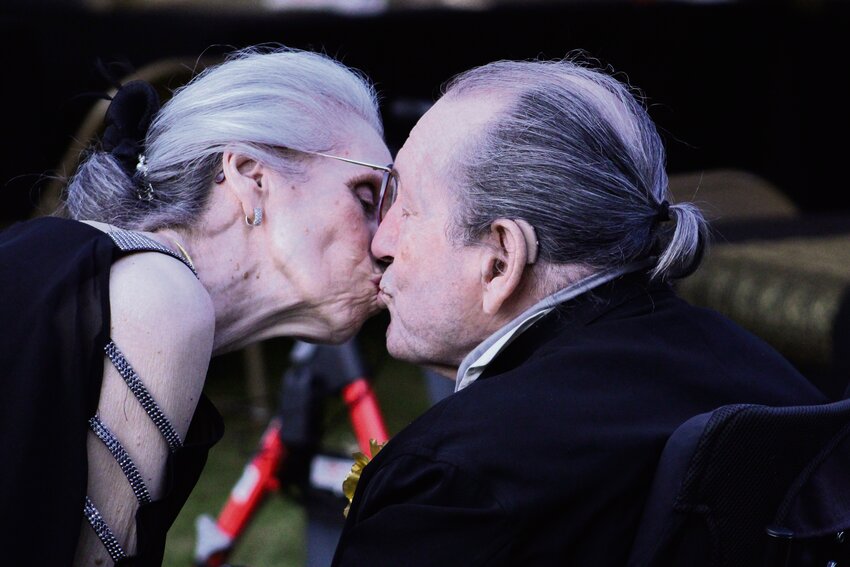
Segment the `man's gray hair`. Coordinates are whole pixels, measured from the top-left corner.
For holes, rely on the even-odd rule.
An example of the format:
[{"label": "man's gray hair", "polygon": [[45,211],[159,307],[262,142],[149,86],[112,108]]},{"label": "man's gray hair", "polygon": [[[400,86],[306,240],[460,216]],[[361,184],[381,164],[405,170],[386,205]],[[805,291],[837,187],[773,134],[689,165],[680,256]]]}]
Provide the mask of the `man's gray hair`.
[{"label": "man's gray hair", "polygon": [[669,196],[663,144],[640,99],[625,85],[607,73],[580,62],[568,59],[556,61],[501,61],[475,68],[454,78],[445,88],[445,97],[490,96],[506,100],[502,111],[460,149],[452,174],[459,179],[458,207],[451,233],[466,244],[476,242],[497,218],[524,219],[537,229],[541,260],[550,264],[579,264],[595,270],[624,265],[651,256],[658,257],[651,276],[666,279],[689,274],[698,264],[707,239],[707,225],[699,209],[691,203],[669,204],[669,221],[665,221]]},{"label": "man's gray hair", "polygon": [[323,54],[282,47],[269,48],[250,48],[234,52],[221,64],[208,68],[175,92],[156,116],[145,140],[146,183],[151,183],[155,197],[149,202],[137,198],[139,176],[127,173],[110,154],[94,149],[78,169],[67,188],[64,213],[72,218],[101,221],[137,230],[152,230],[168,226],[190,226],[197,220],[207,204],[213,179],[220,168],[222,154],[226,149],[240,152],[284,174],[296,175],[303,171],[303,156],[281,150],[329,151],[345,141],[346,131],[340,129],[355,117],[363,119],[382,136],[383,130],[374,87],[362,74]]}]

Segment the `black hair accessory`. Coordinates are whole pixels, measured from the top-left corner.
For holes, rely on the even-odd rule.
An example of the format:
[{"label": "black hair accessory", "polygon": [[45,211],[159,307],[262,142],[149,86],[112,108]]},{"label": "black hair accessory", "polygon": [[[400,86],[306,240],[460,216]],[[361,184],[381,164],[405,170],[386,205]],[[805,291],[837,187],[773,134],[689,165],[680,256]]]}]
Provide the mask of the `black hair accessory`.
[{"label": "black hair accessory", "polygon": [[663,200],[658,206],[655,218],[655,223],[662,223],[670,221],[671,219],[669,211],[671,206],[667,200]]},{"label": "black hair accessory", "polygon": [[144,142],[148,129],[160,107],[159,95],[153,85],[145,81],[135,80],[121,86],[112,98],[105,117],[106,127],[102,137],[102,149],[115,157],[131,177],[136,173],[137,165],[144,153]]}]

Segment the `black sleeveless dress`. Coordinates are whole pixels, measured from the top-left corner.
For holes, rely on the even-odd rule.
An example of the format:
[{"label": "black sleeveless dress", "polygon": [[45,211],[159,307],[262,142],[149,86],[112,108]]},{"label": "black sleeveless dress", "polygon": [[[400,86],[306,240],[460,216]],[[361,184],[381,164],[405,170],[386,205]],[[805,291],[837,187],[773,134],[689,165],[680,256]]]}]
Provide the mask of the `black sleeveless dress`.
[{"label": "black sleeveless dress", "polygon": [[[122,255],[142,250],[156,250],[182,259],[153,241],[135,233],[120,231],[111,235],[77,221],[49,217],[18,223],[0,232],[0,476],[0,562],[11,565],[65,566],[72,563],[83,520],[91,524],[118,565],[162,565],[166,534],[199,477],[210,447],[223,436],[222,418],[206,397],[202,395],[185,439],[177,437],[144,386],[144,378],[135,374],[110,338],[109,274],[112,263]],[[164,498],[151,502],[131,460],[128,466],[121,446],[96,415],[105,355],[109,357],[169,443]],[[87,470],[86,437],[89,430],[95,431],[119,463],[139,500],[136,556],[125,558],[120,548],[110,550],[109,527],[98,523],[97,507],[86,498]]]}]

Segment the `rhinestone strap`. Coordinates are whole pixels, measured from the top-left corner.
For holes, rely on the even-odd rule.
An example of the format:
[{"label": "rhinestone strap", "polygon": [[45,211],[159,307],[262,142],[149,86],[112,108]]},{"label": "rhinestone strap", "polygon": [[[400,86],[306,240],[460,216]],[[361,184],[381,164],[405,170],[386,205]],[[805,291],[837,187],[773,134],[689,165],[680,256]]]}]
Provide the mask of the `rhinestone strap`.
[{"label": "rhinestone strap", "polygon": [[118,562],[128,557],[110,528],[90,499],[86,495],[84,509],[84,515],[114,562]]},{"label": "rhinestone strap", "polygon": [[182,446],[182,442],[170,422],[146,388],[139,377],[111,339],[104,348],[107,355],[141,405],[164,437],[171,451],[174,452]]},{"label": "rhinestone strap", "polygon": [[142,504],[146,504],[152,501],[148,490],[137,468],[129,455],[115,435],[107,428],[97,414],[89,419],[89,424],[91,429],[104,444],[117,462],[125,475],[138,501]]},{"label": "rhinestone strap", "polygon": [[179,260],[192,270],[195,276],[198,277],[198,273],[189,259],[165,247],[158,242],[150,238],[136,232],[116,228],[112,228],[108,234],[115,244],[123,251],[155,251],[163,253],[173,257]]}]

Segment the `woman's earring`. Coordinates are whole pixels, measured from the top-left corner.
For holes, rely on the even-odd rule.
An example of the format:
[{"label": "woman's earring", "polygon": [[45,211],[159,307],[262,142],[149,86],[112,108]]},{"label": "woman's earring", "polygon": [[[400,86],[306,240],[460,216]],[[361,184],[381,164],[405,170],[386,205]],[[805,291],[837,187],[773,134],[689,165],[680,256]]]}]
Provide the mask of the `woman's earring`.
[{"label": "woman's earring", "polygon": [[245,221],[247,225],[252,226],[258,226],[262,223],[263,217],[263,209],[260,207],[255,207],[254,209],[253,220],[247,216],[245,217]]}]

